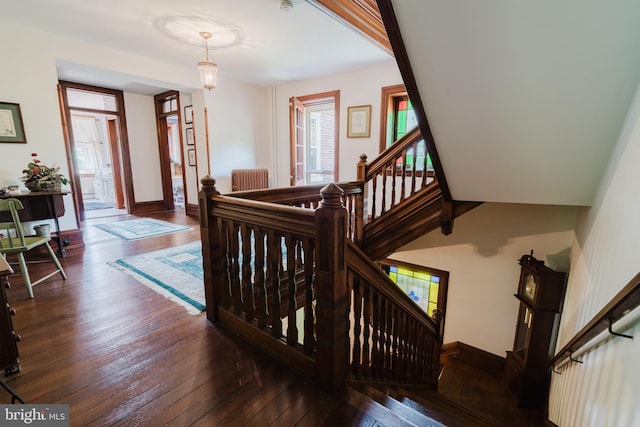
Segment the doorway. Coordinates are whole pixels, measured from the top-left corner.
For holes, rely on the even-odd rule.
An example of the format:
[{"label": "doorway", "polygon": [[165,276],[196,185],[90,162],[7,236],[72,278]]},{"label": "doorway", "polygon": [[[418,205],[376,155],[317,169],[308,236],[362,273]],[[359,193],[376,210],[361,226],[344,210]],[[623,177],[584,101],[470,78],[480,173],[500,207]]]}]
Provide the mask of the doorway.
[{"label": "doorway", "polygon": [[167,91],[154,97],[155,102],[160,160],[160,165],[163,188],[163,196],[166,210],[184,209],[186,204],[185,191],[184,151],[181,128],[180,112],[179,91]]},{"label": "doorway", "polygon": [[339,122],[339,91],[332,91],[316,94],[290,98],[290,185],[310,185],[334,182],[338,181],[338,162],[339,146],[338,142]]},{"label": "doorway", "polygon": [[65,139],[67,143],[67,156],[71,159],[72,179],[71,187],[77,210],[77,215],[79,222],[89,218],[127,214],[131,207],[130,193],[125,190],[126,185],[130,185],[130,174],[123,173],[129,163],[128,150],[122,148],[126,145],[126,124],[124,118],[124,102],[122,92],[114,90],[69,82],[60,81],[60,95],[65,121]]}]

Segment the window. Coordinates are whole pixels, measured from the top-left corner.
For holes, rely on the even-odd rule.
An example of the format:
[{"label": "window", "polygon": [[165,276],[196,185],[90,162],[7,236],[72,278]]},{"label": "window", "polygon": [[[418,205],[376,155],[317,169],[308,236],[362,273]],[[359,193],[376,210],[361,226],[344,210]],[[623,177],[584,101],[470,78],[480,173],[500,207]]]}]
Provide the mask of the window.
[{"label": "window", "polygon": [[436,308],[442,310],[444,320],[448,282],[448,272],[427,267],[387,259],[380,262],[383,269],[395,283],[427,313],[431,316]]},{"label": "window", "polygon": [[[403,137],[410,130],[418,126],[418,122],[404,85],[396,85],[382,88],[381,114],[380,149],[381,152]],[[419,172],[424,169],[424,156],[427,155],[427,170],[432,172],[433,168],[430,157],[427,152],[424,140],[421,140],[415,149],[413,147],[408,149],[405,157],[406,169],[411,170],[413,163],[413,157],[416,156],[416,170]],[[402,159],[398,159],[397,169],[402,169]]]}]

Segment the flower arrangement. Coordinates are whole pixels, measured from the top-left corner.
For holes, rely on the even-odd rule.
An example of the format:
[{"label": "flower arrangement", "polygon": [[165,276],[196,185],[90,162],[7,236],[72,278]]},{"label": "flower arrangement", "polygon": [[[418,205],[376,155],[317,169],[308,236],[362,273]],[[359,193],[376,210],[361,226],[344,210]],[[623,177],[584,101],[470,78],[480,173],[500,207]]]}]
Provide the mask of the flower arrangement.
[{"label": "flower arrangement", "polygon": [[49,167],[44,164],[37,158],[38,154],[36,153],[31,153],[32,159],[28,164],[27,168],[22,171],[23,175],[22,180],[27,188],[33,191],[59,191],[62,184],[67,184],[71,182],[60,173],[60,167]]}]

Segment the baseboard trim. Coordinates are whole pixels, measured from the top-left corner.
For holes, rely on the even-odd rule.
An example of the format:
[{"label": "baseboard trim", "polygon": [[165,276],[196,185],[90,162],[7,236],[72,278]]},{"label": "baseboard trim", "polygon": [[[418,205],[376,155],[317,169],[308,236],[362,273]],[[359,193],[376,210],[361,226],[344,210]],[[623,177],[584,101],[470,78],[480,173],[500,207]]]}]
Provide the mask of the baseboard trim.
[{"label": "baseboard trim", "polygon": [[461,342],[457,341],[455,342],[443,344],[440,355],[440,362],[443,366],[449,359],[457,359],[473,365],[488,372],[503,376],[505,368],[506,358],[502,357],[496,355]]},{"label": "baseboard trim", "polygon": [[131,211],[131,214],[136,215],[143,215],[156,212],[166,211],[164,201],[160,200],[152,201],[135,203]]},{"label": "baseboard trim", "polygon": [[187,216],[197,219],[199,219],[200,215],[199,214],[199,206],[196,204],[186,204],[185,208],[185,212]]}]

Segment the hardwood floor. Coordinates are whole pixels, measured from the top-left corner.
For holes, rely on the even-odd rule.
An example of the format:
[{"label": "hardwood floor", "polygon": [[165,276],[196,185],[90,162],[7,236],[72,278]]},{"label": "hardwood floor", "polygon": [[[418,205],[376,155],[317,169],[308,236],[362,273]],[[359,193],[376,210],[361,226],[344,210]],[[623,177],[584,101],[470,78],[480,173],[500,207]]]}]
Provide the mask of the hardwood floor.
[{"label": "hardwood floor", "polygon": [[[10,278],[9,302],[18,312],[13,318],[15,329],[23,337],[19,345],[22,371],[4,379],[27,403],[50,404],[59,403],[70,404],[70,426],[243,426],[382,426],[411,425],[392,410],[350,389],[338,396],[331,396],[317,389],[313,383],[230,334],[209,323],[204,314],[192,315],[181,306],[169,300],[106,263],[122,257],[188,243],[199,239],[199,223],[180,212],[152,215],[158,219],[191,226],[192,230],[133,241],[126,241],[95,228],[92,224],[133,219],[129,216],[90,219],[84,226],[86,249],[68,249],[67,257],[60,259],[68,276],[66,282],[56,275],[34,288],[34,300],[29,299],[20,275]],[[472,405],[469,396],[459,393],[470,388],[465,380],[474,374],[464,370],[462,382],[448,381],[442,384],[442,389]],[[484,400],[479,406],[491,405],[497,396],[490,384],[477,383]],[[10,403],[10,395],[0,389],[0,403]],[[519,418],[506,416],[504,425],[526,425],[511,422]],[[33,276],[46,265],[31,266]],[[508,409],[496,404],[496,410],[507,413]]]}]

